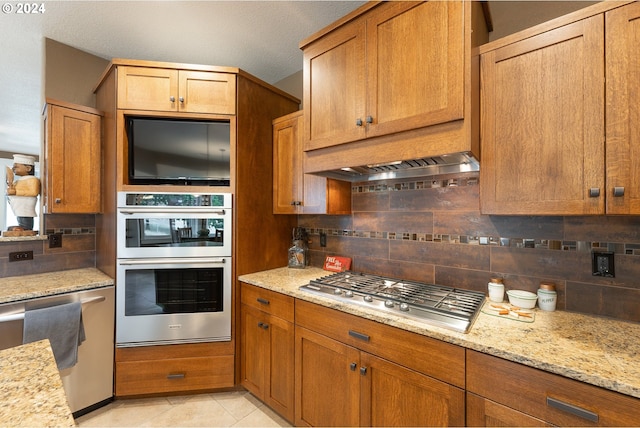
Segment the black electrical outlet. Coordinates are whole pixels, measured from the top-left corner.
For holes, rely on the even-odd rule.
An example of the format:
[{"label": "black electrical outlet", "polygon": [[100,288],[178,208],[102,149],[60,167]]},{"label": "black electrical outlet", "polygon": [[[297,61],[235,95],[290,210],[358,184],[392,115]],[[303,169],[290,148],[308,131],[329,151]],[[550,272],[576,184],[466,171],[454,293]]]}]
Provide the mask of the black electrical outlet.
[{"label": "black electrical outlet", "polygon": [[12,262],[16,261],[33,260],[33,251],[21,251],[17,252],[10,252],[9,255],[9,261]]},{"label": "black electrical outlet", "polygon": [[327,237],[325,232],[320,232],[320,246],[322,247],[326,247],[327,244],[326,239]]},{"label": "black electrical outlet", "polygon": [[593,251],[592,254],[592,275],[596,276],[615,277],[614,254],[613,252]]},{"label": "black electrical outlet", "polygon": [[62,234],[60,233],[55,233],[53,234],[49,234],[48,236],[49,244],[49,248],[61,248],[62,246]]}]

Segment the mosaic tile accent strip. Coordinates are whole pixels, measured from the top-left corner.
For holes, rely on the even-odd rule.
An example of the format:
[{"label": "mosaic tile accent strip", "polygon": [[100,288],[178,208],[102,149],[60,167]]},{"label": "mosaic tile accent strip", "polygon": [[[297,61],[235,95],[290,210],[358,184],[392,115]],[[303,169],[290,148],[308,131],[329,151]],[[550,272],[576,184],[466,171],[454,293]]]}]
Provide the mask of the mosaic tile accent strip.
[{"label": "mosaic tile accent strip", "polygon": [[71,235],[86,234],[90,234],[95,235],[95,228],[53,228],[51,229],[46,229],[44,233],[48,235],[57,233]]},{"label": "mosaic tile accent strip", "polygon": [[442,179],[442,178],[404,182],[392,183],[381,182],[371,183],[356,183],[352,188],[352,193],[362,193],[385,192],[415,190],[450,187],[465,186],[478,185],[479,181],[477,176],[469,176],[467,177],[459,177]]},{"label": "mosaic tile accent strip", "polygon": [[414,232],[361,231],[338,229],[305,228],[307,234],[311,236],[323,233],[332,236],[339,236],[359,238],[399,240],[422,242],[430,242],[454,244],[499,246],[505,247],[584,252],[599,251],[609,251],[619,254],[640,256],[640,243],[622,243],[554,240],[484,236],[472,236],[449,234],[437,234]]}]

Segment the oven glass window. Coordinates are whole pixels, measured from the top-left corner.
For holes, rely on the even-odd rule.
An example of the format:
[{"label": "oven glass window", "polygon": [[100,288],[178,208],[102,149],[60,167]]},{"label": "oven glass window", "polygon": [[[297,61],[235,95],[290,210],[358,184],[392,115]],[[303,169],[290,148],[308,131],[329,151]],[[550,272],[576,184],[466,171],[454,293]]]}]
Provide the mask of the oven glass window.
[{"label": "oven glass window", "polygon": [[145,269],[127,270],[125,274],[125,316],[149,315],[179,313],[212,312],[223,312],[223,268],[182,268],[180,269]]},{"label": "oven glass window", "polygon": [[167,218],[148,217],[148,218],[126,219],[126,248],[162,247],[187,247],[224,246],[224,232],[225,222],[223,218]]}]

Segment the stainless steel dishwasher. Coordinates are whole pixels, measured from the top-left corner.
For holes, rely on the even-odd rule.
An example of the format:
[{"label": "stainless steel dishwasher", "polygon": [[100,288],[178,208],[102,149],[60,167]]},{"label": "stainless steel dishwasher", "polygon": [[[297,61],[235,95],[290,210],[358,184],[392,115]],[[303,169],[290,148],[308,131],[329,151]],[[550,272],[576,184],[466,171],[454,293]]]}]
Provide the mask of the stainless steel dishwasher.
[{"label": "stainless steel dishwasher", "polygon": [[70,407],[75,417],[79,416],[111,401],[113,397],[114,320],[115,307],[114,286],[63,294],[0,305],[0,350],[22,345],[24,312],[30,310],[59,305],[78,301],[82,302],[82,316],[86,338],[78,348],[78,363],[73,367],[60,371],[61,378]]}]

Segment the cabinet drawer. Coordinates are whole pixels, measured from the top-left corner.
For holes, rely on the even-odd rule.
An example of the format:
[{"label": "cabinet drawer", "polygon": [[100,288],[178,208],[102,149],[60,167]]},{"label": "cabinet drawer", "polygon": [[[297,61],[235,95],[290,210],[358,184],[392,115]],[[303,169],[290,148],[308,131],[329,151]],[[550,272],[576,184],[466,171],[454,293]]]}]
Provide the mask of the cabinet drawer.
[{"label": "cabinet drawer", "polygon": [[467,390],[484,397],[558,426],[635,426],[640,420],[640,400],[625,395],[499,358],[473,351],[467,350]]},{"label": "cabinet drawer", "polygon": [[205,390],[217,388],[230,387],[234,386],[234,356],[217,356],[215,357],[203,357],[185,358],[151,361],[129,361],[116,363],[115,396],[122,396],[163,393],[169,392]]},{"label": "cabinet drawer", "polygon": [[465,352],[463,348],[400,329],[384,325],[380,323],[297,299],[295,309],[296,325],[304,327],[349,345],[459,387],[465,388]]},{"label": "cabinet drawer", "polygon": [[294,298],[286,295],[261,288],[244,283],[241,283],[241,303],[258,309],[287,321],[293,322],[294,312]]}]

